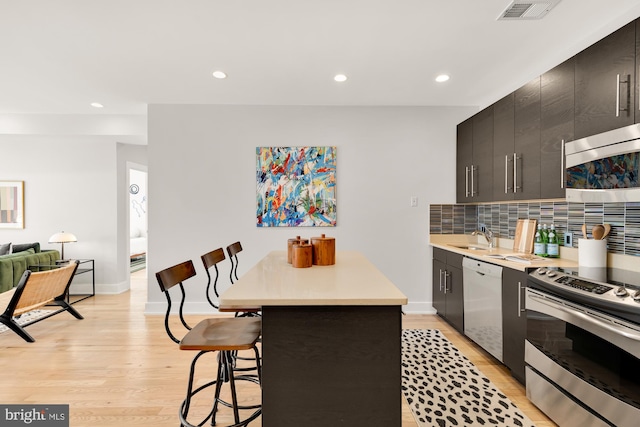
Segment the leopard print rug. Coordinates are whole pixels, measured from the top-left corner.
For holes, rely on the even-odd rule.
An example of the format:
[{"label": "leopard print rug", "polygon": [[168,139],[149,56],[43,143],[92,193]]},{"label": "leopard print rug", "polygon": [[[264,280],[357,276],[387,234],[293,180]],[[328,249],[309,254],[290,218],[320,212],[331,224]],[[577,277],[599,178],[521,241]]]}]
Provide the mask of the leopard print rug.
[{"label": "leopard print rug", "polygon": [[418,424],[422,427],[479,426],[501,426],[536,427],[533,423],[462,354],[439,330],[413,329],[405,329],[402,335],[402,390]]}]

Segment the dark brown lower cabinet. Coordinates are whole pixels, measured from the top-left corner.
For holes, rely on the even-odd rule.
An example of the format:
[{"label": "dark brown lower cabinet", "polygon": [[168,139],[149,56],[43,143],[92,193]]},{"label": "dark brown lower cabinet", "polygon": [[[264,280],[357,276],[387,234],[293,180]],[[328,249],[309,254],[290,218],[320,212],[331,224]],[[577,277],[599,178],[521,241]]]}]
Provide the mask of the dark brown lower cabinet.
[{"label": "dark brown lower cabinet", "polygon": [[464,308],[463,293],[462,255],[447,251],[437,248],[433,248],[433,279],[432,281],[433,305],[439,315],[460,332],[464,334],[464,319],[463,312]]},{"label": "dark brown lower cabinet", "polygon": [[523,384],[525,381],[525,374],[524,351],[526,335],[526,314],[524,308],[524,294],[527,282],[527,273],[508,268],[504,268],[502,282],[502,311],[503,333],[503,362],[511,371],[513,377]]}]

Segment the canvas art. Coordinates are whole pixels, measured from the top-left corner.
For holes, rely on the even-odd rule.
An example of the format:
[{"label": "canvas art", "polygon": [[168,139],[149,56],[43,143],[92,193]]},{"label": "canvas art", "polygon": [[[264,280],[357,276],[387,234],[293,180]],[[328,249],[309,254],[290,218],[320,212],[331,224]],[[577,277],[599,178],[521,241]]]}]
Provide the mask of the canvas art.
[{"label": "canvas art", "polygon": [[24,228],[24,181],[0,181],[0,228]]},{"label": "canvas art", "polygon": [[257,188],[256,207],[257,227],[336,226],[336,147],[256,147],[257,166],[256,171]]}]

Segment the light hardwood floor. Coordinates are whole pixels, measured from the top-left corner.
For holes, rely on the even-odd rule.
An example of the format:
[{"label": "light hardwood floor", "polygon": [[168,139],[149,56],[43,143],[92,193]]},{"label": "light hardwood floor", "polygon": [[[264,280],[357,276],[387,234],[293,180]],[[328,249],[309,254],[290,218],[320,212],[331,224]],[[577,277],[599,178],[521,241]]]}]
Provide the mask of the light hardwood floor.
[{"label": "light hardwood floor", "polygon": [[[36,339],[36,343],[27,343],[11,332],[0,333],[0,371],[3,375],[0,390],[0,404],[70,404],[71,427],[129,426],[175,427],[179,425],[177,414],[179,405],[184,397],[189,364],[195,353],[180,350],[165,334],[162,316],[144,316],[144,307],[146,296],[146,270],[132,274],[132,291],[118,295],[98,295],[74,305],[84,316],[85,320],[77,320],[67,313],[62,313],[28,327],[28,331]],[[455,331],[436,315],[405,315],[403,319],[403,327],[440,329],[480,370],[540,427],[555,425],[526,399],[524,387],[512,379],[508,371],[498,362],[477,346]],[[258,386],[248,385],[239,388],[239,393],[246,403],[260,401]],[[403,427],[417,427],[409,408],[403,400]],[[227,410],[219,411],[219,425],[228,425]],[[196,404],[196,410],[206,410],[209,401]],[[214,371],[214,361],[204,369],[209,374]],[[261,426],[259,417],[251,426]],[[205,316],[194,316],[189,319],[196,321]]]}]

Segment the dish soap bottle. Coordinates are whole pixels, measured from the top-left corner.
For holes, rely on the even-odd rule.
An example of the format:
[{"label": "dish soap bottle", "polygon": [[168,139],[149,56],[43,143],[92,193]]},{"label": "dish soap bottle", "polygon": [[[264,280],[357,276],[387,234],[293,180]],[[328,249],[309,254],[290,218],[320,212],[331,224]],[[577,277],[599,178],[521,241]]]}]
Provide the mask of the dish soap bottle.
[{"label": "dish soap bottle", "polygon": [[553,258],[559,258],[559,241],[556,230],[553,224],[550,226],[550,230],[548,234],[547,253],[548,257]]}]

